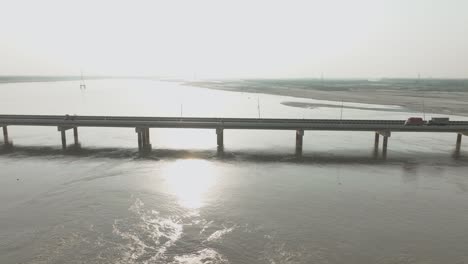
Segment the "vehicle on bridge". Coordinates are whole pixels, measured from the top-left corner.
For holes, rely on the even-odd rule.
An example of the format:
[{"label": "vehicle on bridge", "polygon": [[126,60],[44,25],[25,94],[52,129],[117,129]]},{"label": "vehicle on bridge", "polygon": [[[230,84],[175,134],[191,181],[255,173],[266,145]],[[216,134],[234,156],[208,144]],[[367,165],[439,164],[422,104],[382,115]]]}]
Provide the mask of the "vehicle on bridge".
[{"label": "vehicle on bridge", "polygon": [[449,118],[447,117],[433,117],[430,121],[429,119],[428,125],[448,125],[449,123]]},{"label": "vehicle on bridge", "polygon": [[419,117],[410,117],[405,121],[404,125],[420,126],[425,124],[425,120],[424,122],[423,118]]},{"label": "vehicle on bridge", "polygon": [[72,115],[66,114],[64,118],[64,120],[75,120],[76,116],[77,115],[70,116]]}]

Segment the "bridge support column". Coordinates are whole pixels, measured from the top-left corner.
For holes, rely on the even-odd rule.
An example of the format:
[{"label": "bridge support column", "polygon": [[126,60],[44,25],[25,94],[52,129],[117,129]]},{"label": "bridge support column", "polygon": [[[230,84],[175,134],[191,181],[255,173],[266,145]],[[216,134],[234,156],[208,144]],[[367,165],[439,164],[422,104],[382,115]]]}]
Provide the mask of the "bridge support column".
[{"label": "bridge support column", "polygon": [[379,133],[375,133],[375,136],[374,147],[377,151],[379,147],[379,141],[380,135]]},{"label": "bridge support column", "polygon": [[217,139],[217,146],[218,150],[223,150],[224,146],[224,132],[223,128],[218,128],[216,129]]},{"label": "bridge support column", "polygon": [[4,143],[6,146],[9,142],[8,135],[8,131],[7,126],[3,126],[3,131]]},{"label": "bridge support column", "polygon": [[383,157],[386,157],[387,153],[388,137],[389,136],[384,136],[383,139],[383,147],[382,151]]},{"label": "bridge support column", "polygon": [[297,129],[296,132],[296,146],[295,151],[296,149],[296,155],[302,155],[303,143],[304,130],[302,129]]},{"label": "bridge support column", "polygon": [[78,129],[79,128],[75,127],[73,129],[74,140],[74,144],[75,148],[80,148],[81,146],[80,142],[79,144],[78,133]]},{"label": "bridge support column", "polygon": [[66,140],[66,130],[61,130],[60,133],[61,131],[61,136],[62,148],[64,151],[67,147]]},{"label": "bridge support column", "polygon": [[379,144],[380,134],[376,132],[375,134],[374,145],[374,149],[373,154],[374,158],[377,158],[378,156]]},{"label": "bridge support column", "polygon": [[142,149],[144,152],[146,145],[146,137],[144,129],[141,129],[143,130],[139,133],[141,133],[141,138],[142,136],[141,141],[142,145]]},{"label": "bridge support column", "polygon": [[3,130],[4,146],[7,147],[11,147],[13,145],[11,141],[9,141],[8,131],[7,126],[3,126]]},{"label": "bridge support column", "polygon": [[143,141],[142,132],[140,131],[135,132],[137,133],[138,139],[138,149],[140,153],[143,149]]},{"label": "bridge support column", "polygon": [[152,148],[152,146],[150,140],[150,130],[149,128],[145,128],[145,151],[150,152],[151,152]]},{"label": "bridge support column", "polygon": [[461,148],[462,138],[462,134],[460,133],[458,134],[457,134],[456,149],[457,152],[459,152]]},{"label": "bridge support column", "polygon": [[61,138],[62,148],[63,150],[67,149],[66,136],[66,131],[70,129],[73,129],[74,135],[74,139],[75,147],[80,147],[80,145],[78,139],[78,132],[77,127],[59,126],[58,129],[58,130],[61,134]]},{"label": "bridge support column", "polygon": [[140,152],[150,152],[152,148],[150,141],[149,128],[136,128],[135,130],[138,136],[138,148]]},{"label": "bridge support column", "polygon": [[382,135],[383,137],[383,146],[382,153],[384,158],[386,158],[387,152],[388,139],[391,135],[391,131],[385,130],[383,131],[376,131],[375,145],[376,143],[378,147],[378,135]]},{"label": "bridge support column", "polygon": [[8,128],[7,126],[3,126],[3,145],[7,148],[13,147],[13,142],[10,141],[8,137]]}]

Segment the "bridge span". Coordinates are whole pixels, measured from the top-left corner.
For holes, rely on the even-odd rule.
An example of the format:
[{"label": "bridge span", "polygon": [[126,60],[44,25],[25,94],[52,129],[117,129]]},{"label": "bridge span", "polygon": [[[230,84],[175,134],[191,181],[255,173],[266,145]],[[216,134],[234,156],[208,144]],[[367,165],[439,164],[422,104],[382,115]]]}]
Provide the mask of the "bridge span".
[{"label": "bridge span", "polygon": [[462,135],[468,135],[468,121],[451,121],[442,125],[431,125],[427,123],[423,125],[405,125],[405,120],[378,120],[328,119],[283,119],[261,118],[216,118],[194,117],[154,117],[132,116],[80,116],[58,115],[0,115],[0,125],[3,129],[4,143],[5,147],[12,147],[14,143],[9,139],[8,126],[55,126],[61,134],[62,148],[67,150],[66,135],[66,130],[73,130],[74,140],[74,147],[80,147],[78,132],[78,127],[101,127],[134,128],[137,135],[138,149],[142,152],[148,152],[152,149],[149,133],[149,128],[181,128],[212,129],[216,131],[218,151],[224,149],[224,129],[276,130],[292,130],[296,132],[296,154],[302,154],[304,130],[350,131],[367,131],[375,133],[374,144],[377,152],[381,135],[383,137],[382,152],[386,156],[388,140],[392,132],[418,132],[457,133],[456,150],[460,150]]}]

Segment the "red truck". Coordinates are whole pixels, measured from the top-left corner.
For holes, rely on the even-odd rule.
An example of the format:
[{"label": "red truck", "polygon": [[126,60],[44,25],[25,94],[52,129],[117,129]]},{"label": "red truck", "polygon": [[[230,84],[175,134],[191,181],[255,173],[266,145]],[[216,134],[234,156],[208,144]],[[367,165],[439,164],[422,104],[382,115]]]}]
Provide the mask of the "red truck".
[{"label": "red truck", "polygon": [[423,118],[419,117],[410,117],[405,121],[404,125],[420,126],[425,124],[425,120],[424,122]]}]

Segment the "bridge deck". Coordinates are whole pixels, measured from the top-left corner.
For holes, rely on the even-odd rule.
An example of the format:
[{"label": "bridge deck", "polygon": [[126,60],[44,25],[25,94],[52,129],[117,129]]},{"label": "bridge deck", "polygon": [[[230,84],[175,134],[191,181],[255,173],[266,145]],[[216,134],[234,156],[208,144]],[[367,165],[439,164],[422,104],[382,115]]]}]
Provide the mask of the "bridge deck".
[{"label": "bridge deck", "polygon": [[269,130],[314,130],[359,131],[382,131],[382,130],[395,132],[399,131],[406,132],[451,132],[464,133],[468,132],[468,121],[451,121],[446,125],[422,125],[418,126],[410,125],[405,125],[405,120],[358,120],[346,119],[342,120],[336,119],[272,119],[264,118],[260,119],[256,118],[215,118],[193,117],[148,117],[126,116],[71,116],[43,115],[0,115],[0,126],[47,126],[70,127],[127,127],[134,128],[138,127],[153,128],[190,128],[213,129],[236,129]]}]

